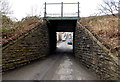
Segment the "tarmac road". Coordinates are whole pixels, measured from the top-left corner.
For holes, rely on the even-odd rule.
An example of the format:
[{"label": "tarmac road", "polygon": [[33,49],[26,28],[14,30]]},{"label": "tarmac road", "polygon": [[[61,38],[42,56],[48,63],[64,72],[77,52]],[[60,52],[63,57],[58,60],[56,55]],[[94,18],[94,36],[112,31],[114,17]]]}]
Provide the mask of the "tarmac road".
[{"label": "tarmac road", "polygon": [[58,44],[57,49],[55,54],[52,54],[52,55],[41,60],[39,60],[30,64],[13,70],[6,72],[2,75],[2,79],[5,80],[97,80],[96,74],[93,73],[83,66],[78,62],[75,59],[74,55],[72,53],[72,45],[68,45],[67,42],[61,42],[59,43]]}]

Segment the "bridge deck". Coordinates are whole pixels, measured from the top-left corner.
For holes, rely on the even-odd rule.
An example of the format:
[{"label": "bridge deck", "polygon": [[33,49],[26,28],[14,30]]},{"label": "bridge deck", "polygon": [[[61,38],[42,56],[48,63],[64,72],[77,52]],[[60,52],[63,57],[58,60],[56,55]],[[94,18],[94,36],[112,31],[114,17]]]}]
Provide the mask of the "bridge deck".
[{"label": "bridge deck", "polygon": [[79,17],[45,17],[45,19],[50,20],[77,20],[81,18]]}]

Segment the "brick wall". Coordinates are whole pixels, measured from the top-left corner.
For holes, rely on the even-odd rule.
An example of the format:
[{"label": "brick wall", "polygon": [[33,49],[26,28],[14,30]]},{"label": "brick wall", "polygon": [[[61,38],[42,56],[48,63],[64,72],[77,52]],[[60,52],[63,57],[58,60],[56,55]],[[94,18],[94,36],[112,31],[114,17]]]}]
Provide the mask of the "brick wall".
[{"label": "brick wall", "polygon": [[100,79],[115,80],[119,78],[118,71],[119,73],[118,68],[119,70],[118,66],[119,68],[118,63],[118,58],[112,55],[99,41],[93,36],[89,30],[84,27],[81,26],[83,25],[77,24],[77,26],[75,32],[75,55],[80,62],[89,69],[97,73],[100,78]]}]

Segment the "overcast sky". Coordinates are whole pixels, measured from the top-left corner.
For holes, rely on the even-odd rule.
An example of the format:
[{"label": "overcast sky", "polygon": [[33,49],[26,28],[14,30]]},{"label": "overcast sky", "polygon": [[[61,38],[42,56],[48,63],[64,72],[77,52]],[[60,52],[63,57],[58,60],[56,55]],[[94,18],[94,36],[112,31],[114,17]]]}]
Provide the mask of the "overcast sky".
[{"label": "overcast sky", "polygon": [[[101,0],[9,0],[11,7],[12,12],[13,10],[13,15],[11,16],[15,17],[20,20],[21,19],[24,17],[26,17],[28,15],[32,14],[32,8],[35,12],[35,13],[33,12],[34,15],[36,13],[37,15],[42,14],[43,17],[44,7],[44,2],[55,3],[55,2],[59,2],[62,3],[60,2],[75,3],[80,2],[80,16],[83,17],[89,16],[94,14],[97,10],[98,3],[99,4],[103,1]],[[60,6],[55,6],[53,7],[47,7],[48,11],[47,9],[48,13],[50,10],[51,12],[49,13],[54,12],[60,13],[57,11],[60,11]],[[67,12],[65,13],[69,12],[73,12],[77,11],[77,6],[72,6],[74,5],[70,6],[68,8],[68,6],[63,10]]]}]

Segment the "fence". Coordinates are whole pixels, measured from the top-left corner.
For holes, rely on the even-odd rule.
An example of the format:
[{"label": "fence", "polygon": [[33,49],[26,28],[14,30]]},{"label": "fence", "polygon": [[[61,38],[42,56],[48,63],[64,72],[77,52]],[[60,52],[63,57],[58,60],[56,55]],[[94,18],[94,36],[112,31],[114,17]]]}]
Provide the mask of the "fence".
[{"label": "fence", "polygon": [[[61,3],[47,3],[45,2],[44,6],[45,5],[45,9],[44,10],[46,10],[44,11],[44,17],[80,17],[80,15],[79,15],[80,11],[79,11],[79,5],[80,3],[78,2],[78,3],[63,3],[62,1]],[[71,7],[68,9],[67,12],[70,10],[71,11],[75,10],[75,9],[72,9],[70,10],[70,8],[73,8],[73,6],[72,7],[70,5],[76,5],[77,6],[76,9],[78,10],[76,12],[72,12],[72,13],[64,13],[64,8],[66,5],[69,5],[69,7]],[[59,9],[60,8],[60,12],[59,13],[55,13],[55,11],[58,11]],[[50,9],[48,9],[49,7],[48,6],[55,6]],[[52,11],[52,13],[48,13],[48,11]],[[55,8],[55,10],[54,11],[52,11],[53,8]],[[59,5],[60,7],[57,7]],[[60,7],[61,7],[61,8]]]}]

